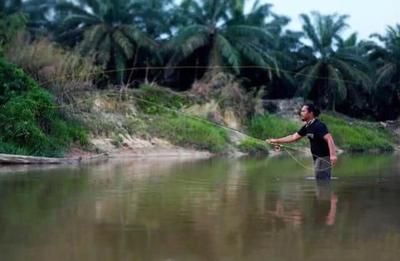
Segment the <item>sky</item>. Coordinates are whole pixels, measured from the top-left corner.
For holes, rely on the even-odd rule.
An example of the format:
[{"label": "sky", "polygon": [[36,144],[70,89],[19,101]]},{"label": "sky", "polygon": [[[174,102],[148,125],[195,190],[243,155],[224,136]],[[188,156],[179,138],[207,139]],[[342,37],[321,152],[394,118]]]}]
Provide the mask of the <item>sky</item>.
[{"label": "sky", "polygon": [[[400,0],[381,0],[377,1],[367,0],[258,0],[262,3],[268,3],[273,4],[272,11],[278,14],[287,16],[291,18],[291,22],[288,27],[288,29],[292,29],[301,30],[301,22],[299,18],[299,14],[304,13],[309,13],[312,11],[317,11],[323,14],[330,14],[334,13],[351,15],[348,21],[350,27],[344,34],[345,36],[357,31],[360,39],[367,39],[371,33],[377,33],[384,34],[388,25],[393,25],[400,24]],[[245,0],[248,2],[246,8],[249,10],[255,0]]]}]

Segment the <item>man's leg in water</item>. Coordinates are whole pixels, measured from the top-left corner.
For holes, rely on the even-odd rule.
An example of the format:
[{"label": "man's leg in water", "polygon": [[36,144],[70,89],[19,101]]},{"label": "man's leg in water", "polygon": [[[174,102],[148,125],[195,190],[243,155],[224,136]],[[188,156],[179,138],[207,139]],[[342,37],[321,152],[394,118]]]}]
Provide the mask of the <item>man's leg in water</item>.
[{"label": "man's leg in water", "polygon": [[331,178],[331,170],[332,166],[331,165],[330,158],[328,157],[317,157],[314,162],[315,178],[319,180],[330,180]]}]

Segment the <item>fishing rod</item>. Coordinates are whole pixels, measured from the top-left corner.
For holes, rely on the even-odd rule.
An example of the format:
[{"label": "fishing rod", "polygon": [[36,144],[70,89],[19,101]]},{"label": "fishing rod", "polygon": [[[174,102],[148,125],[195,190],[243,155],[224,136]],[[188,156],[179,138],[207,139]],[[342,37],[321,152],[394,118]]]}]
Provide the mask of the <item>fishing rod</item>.
[{"label": "fishing rod", "polygon": [[[282,147],[292,159],[298,164],[302,167],[306,169],[313,170],[313,168],[305,165],[298,160],[289,150],[305,153],[311,154],[314,158],[319,158],[323,161],[330,164],[330,161],[316,155],[315,155],[308,151],[301,149],[297,147],[288,145],[280,144],[270,144],[266,142],[267,141],[250,135],[244,132],[237,129],[208,120],[204,118],[193,115],[188,114],[180,110],[176,110],[156,103],[142,98],[137,97],[133,95],[129,97],[135,100],[140,101],[173,113],[182,115],[185,117],[190,118],[194,120],[200,121],[214,126],[220,128],[237,133],[241,135],[256,141],[273,146],[275,151],[280,151]],[[69,104],[67,105],[52,105],[51,108],[56,109],[64,108],[72,106]],[[328,167],[324,169],[318,169],[321,171],[331,169]],[[84,99],[76,103],[81,103],[87,101]]]},{"label": "fishing rod", "polygon": [[[194,115],[190,115],[182,111],[175,110],[159,104],[138,97],[132,96],[133,99],[147,103],[151,105],[156,106],[165,110],[168,111],[185,116],[185,117],[204,122],[226,130],[232,131],[240,134],[254,140],[267,144],[266,140],[261,139],[250,135],[244,132],[234,128],[217,123],[200,117]],[[283,148],[294,161],[302,167],[309,170],[314,170],[314,168],[306,166],[297,159],[289,150],[301,152],[305,152],[307,151],[292,146],[281,144],[268,144],[275,147],[274,148],[275,151],[280,150],[280,148]],[[329,161],[310,152],[313,157],[318,158],[323,161],[324,161],[330,165],[330,161]],[[324,171],[332,168],[331,167],[327,167],[322,169],[317,169],[320,171]]]},{"label": "fishing rod", "polygon": [[[193,69],[204,68],[202,69],[217,68],[226,69],[233,68],[233,66],[166,66],[146,66],[144,67],[133,67],[122,69],[104,70],[100,72],[99,71],[91,73],[81,74],[77,74],[80,76],[96,75],[100,73],[107,73],[128,71],[137,70],[142,70],[155,69],[159,70],[174,69]],[[132,96],[133,99],[139,100],[146,103],[163,108],[165,110],[184,115],[186,117],[194,119],[200,121],[206,122],[215,126],[238,133],[247,137],[261,142],[266,144],[266,141],[252,136],[245,133],[239,130],[198,117],[191,115],[186,114],[181,111],[174,110],[166,107],[147,100]],[[272,71],[276,71],[279,75],[280,72],[294,73],[292,74],[307,76],[308,78],[321,79],[329,80],[334,78],[329,77],[311,76],[300,72],[296,72],[288,70],[285,70],[268,66],[255,66],[252,65],[248,66],[238,66],[238,68],[259,69],[267,69]],[[279,150],[282,148],[300,165],[304,168],[309,169],[313,169],[306,166],[300,162],[291,154],[289,150],[299,151],[304,153],[305,151],[295,147],[287,145],[279,144],[269,144],[274,146],[274,150]],[[55,81],[59,79],[68,79],[68,75],[39,83],[41,85],[47,84]],[[319,158],[322,160],[331,163],[328,161],[311,153],[312,156]],[[354,83],[358,83],[354,81],[343,80],[343,82]],[[64,106],[60,105],[58,106],[52,106],[55,108],[60,108]]]}]

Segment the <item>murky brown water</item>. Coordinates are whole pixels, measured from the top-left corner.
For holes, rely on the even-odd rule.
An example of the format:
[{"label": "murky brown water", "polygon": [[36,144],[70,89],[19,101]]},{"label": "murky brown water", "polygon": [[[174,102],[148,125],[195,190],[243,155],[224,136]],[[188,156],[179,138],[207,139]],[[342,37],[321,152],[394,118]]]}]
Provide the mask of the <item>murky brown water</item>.
[{"label": "murky brown water", "polygon": [[[81,260],[305,260],[398,260],[400,256],[400,165],[394,155],[371,155],[367,156],[343,156],[333,174],[339,178],[328,184],[318,184],[314,181],[305,179],[312,174],[289,158],[247,159],[238,160],[216,159],[191,162],[183,161],[119,161],[92,166],[44,169],[40,168],[4,169],[0,172],[0,260],[64,261]],[[309,163],[309,159],[304,159],[303,163]]]}]

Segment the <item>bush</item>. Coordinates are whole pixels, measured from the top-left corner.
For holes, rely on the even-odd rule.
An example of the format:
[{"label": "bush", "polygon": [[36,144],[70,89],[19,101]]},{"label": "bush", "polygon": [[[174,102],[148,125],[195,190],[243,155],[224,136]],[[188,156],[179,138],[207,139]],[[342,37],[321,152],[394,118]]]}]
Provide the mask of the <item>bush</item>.
[{"label": "bush", "polygon": [[61,101],[70,101],[72,93],[92,86],[93,82],[100,75],[100,68],[94,65],[93,59],[81,56],[77,53],[72,51],[67,51],[46,39],[39,39],[32,41],[27,33],[21,32],[11,39],[13,40],[8,44],[9,48],[5,48],[5,58],[9,61],[23,69],[44,87],[50,90]]},{"label": "bush", "polygon": [[22,70],[0,59],[0,147],[2,153],[22,153],[32,155],[60,156],[67,147],[73,142],[86,143],[87,139],[86,132],[75,123],[65,121],[61,116],[54,101],[54,97],[47,91],[41,88],[30,78],[24,74]]}]

